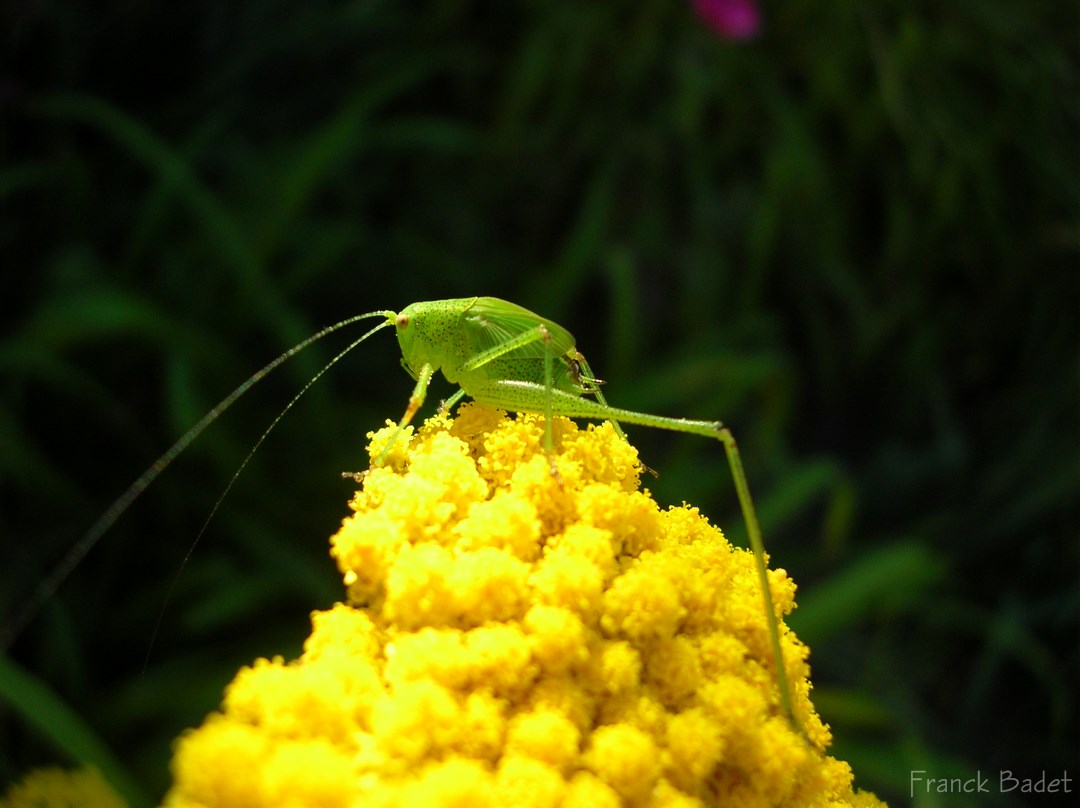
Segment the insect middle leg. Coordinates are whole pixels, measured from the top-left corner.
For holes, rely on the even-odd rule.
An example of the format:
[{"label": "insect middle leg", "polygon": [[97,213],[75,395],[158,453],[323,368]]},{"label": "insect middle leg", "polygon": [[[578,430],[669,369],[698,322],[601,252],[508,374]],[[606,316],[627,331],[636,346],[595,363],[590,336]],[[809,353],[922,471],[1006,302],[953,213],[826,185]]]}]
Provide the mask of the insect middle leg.
[{"label": "insect middle leg", "polygon": [[[543,379],[545,427],[544,447],[552,466],[552,473],[558,478],[558,472],[552,457],[554,447],[552,425],[553,418],[554,352],[550,330],[541,323],[515,337],[476,355],[462,365],[462,370],[467,371],[478,370],[497,359],[504,357],[516,350],[539,341],[544,342]],[[470,384],[469,394],[476,398],[472,391],[477,385]],[[489,382],[483,382],[478,386],[486,386]],[[511,406],[505,408],[512,410],[518,409]],[[492,380],[495,384],[500,380]]]}]

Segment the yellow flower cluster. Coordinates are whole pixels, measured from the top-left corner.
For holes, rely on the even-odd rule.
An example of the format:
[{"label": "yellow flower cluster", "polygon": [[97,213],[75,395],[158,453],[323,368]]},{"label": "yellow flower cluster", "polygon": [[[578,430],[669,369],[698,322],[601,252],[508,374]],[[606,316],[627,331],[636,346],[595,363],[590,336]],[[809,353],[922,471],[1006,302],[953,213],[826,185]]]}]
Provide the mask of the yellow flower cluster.
[{"label": "yellow flower cluster", "polygon": [[126,808],[126,803],[105,780],[96,769],[67,770],[56,767],[33,769],[20,781],[12,785],[0,799],[0,808]]},{"label": "yellow flower cluster", "polygon": [[[261,660],[240,672],[227,690],[222,710],[178,741],[167,804],[176,808],[203,806],[372,806],[583,806],[879,806],[876,797],[853,791],[851,768],[823,753],[831,738],[808,700],[807,649],[781,624],[784,655],[803,738],[782,714],[753,556],[735,548],[691,506],[662,510],[640,486],[637,453],[607,424],[580,430],[570,420],[556,419],[554,457],[543,452],[543,420],[466,404],[455,420],[440,416],[400,438],[383,467],[368,472],[330,551],[344,576],[349,602],[313,615],[313,630],[298,661]],[[779,618],[793,609],[794,585],[782,570],[768,573]],[[376,458],[394,430],[374,433],[368,452]]]}]

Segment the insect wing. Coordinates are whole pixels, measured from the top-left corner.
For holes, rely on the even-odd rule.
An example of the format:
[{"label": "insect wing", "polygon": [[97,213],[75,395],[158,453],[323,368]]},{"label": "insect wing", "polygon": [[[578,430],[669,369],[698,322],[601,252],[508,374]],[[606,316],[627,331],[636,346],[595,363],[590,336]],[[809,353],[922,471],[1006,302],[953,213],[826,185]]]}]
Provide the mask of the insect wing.
[{"label": "insect wing", "polygon": [[[471,353],[478,354],[501,345],[542,324],[546,326],[551,336],[551,347],[554,357],[562,357],[575,346],[574,338],[565,328],[522,307],[497,298],[481,297],[476,299],[463,316],[463,323],[467,346]],[[542,339],[513,350],[510,356],[517,358],[542,359],[545,351],[545,345]]]}]

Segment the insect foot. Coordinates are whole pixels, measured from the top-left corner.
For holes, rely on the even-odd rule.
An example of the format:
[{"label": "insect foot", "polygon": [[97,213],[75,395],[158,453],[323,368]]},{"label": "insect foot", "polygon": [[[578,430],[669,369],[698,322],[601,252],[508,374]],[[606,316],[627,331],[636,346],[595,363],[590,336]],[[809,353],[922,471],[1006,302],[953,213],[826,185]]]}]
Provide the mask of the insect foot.
[{"label": "insect foot", "polygon": [[[789,722],[772,669],[774,658],[753,555],[732,547],[695,507],[661,508],[641,486],[637,451],[608,423],[584,429],[562,419],[556,451],[562,485],[555,483],[542,445],[543,415],[509,416],[492,408],[468,403],[453,421],[439,417],[400,437],[387,467],[371,469],[350,502],[351,514],[330,541],[330,551],[345,582],[345,602],[313,615],[313,631],[294,661],[261,659],[240,671],[228,688],[221,710],[177,741],[168,805],[244,805],[431,805],[635,805],[639,804],[882,805],[873,795],[854,791],[850,767],[826,755],[831,737],[809,699],[807,649],[781,621],[780,630],[794,710],[806,735]],[[795,585],[783,571],[768,571],[778,619],[793,609]],[[392,426],[372,436],[371,457],[382,452]]]}]

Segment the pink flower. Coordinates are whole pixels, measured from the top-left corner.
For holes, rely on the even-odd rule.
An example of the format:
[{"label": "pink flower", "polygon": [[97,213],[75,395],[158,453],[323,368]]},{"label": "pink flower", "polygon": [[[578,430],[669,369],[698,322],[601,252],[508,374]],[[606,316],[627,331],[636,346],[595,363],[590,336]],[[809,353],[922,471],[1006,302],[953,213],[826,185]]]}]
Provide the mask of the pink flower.
[{"label": "pink flower", "polygon": [[761,21],[761,13],[755,0],[693,0],[693,7],[698,15],[721,36],[730,39],[746,39],[755,35],[759,30]]}]

